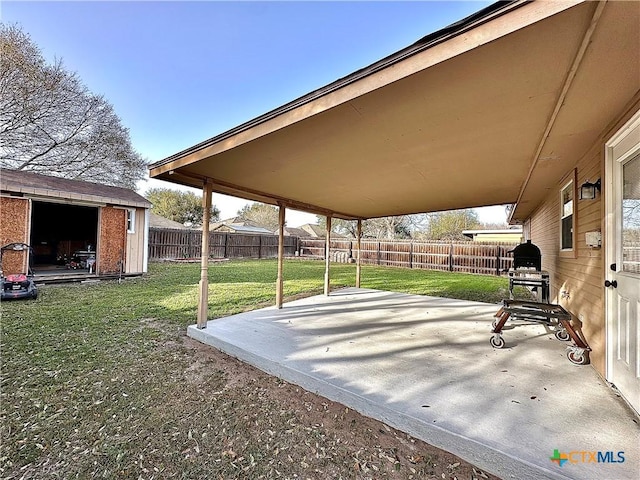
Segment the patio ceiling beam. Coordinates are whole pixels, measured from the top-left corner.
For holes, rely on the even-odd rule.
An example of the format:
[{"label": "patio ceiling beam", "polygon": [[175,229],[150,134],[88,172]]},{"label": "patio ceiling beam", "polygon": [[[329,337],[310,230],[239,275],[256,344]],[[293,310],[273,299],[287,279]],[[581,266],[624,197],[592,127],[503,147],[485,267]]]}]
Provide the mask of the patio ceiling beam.
[{"label": "patio ceiling beam", "polygon": [[170,178],[174,179],[173,183],[184,185],[188,185],[198,188],[206,181],[211,182],[213,191],[217,193],[234,196],[248,200],[256,201],[273,205],[283,205],[287,208],[298,210],[314,214],[349,220],[356,220],[362,217],[343,212],[330,210],[311,204],[287,198],[277,195],[270,194],[237,185],[207,176],[189,173],[182,171],[175,171]]},{"label": "patio ceiling beam", "polygon": [[[591,41],[594,32],[607,2],[605,1],[599,1],[595,9],[590,23],[583,37],[580,47],[576,53],[572,65],[567,74],[565,81],[556,101],[554,110],[548,120],[543,134],[525,179],[521,187],[515,204],[520,203],[532,177],[534,171],[537,167],[539,162],[541,153],[545,146],[568,94],[574,79]],[[511,210],[507,223],[510,223],[516,210],[515,208]]]}]

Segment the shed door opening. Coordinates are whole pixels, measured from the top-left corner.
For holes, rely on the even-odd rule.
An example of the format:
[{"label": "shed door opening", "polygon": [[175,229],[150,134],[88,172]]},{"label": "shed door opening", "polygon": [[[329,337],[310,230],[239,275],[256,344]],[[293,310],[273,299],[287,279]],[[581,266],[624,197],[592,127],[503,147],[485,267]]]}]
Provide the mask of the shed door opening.
[{"label": "shed door opening", "polygon": [[33,265],[36,273],[44,273],[49,270],[58,273],[83,271],[88,272],[87,259],[92,256],[95,258],[98,226],[98,208],[83,206],[33,201],[32,205],[31,232],[31,244],[33,248]]}]

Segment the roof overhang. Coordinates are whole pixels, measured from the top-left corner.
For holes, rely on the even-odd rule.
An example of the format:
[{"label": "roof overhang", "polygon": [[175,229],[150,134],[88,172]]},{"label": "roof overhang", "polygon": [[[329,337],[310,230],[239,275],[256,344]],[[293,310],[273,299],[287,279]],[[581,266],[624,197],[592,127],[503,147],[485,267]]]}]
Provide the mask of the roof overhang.
[{"label": "roof overhang", "polygon": [[640,6],[634,2],[515,2],[492,6],[366,68],[229,131],[149,166],[151,177],[200,188],[209,181],[216,192],[343,218],[366,218],[491,205],[517,203],[511,219],[524,220],[562,176],[586,153],[596,139],[638,94],[640,87]]}]

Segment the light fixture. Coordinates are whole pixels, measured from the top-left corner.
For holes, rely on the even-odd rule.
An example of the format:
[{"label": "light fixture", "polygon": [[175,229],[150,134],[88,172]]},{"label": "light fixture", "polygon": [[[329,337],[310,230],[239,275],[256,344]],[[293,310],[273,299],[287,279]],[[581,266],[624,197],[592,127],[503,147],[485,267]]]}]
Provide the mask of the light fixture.
[{"label": "light fixture", "polygon": [[599,192],[601,191],[601,179],[598,179],[595,183],[591,183],[588,181],[583,184],[580,188],[580,200],[591,200],[596,198],[596,191]]}]

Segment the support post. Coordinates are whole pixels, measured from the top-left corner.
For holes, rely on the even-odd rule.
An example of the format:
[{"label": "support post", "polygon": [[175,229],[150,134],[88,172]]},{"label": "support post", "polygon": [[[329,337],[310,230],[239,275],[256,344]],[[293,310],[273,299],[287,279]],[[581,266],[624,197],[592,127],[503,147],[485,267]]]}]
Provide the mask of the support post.
[{"label": "support post", "polygon": [[326,231],[325,254],[325,265],[324,288],[324,293],[327,297],[330,293],[330,237],[332,217],[328,216],[326,218]]},{"label": "support post", "polygon": [[282,309],[283,299],[283,269],[284,247],[284,235],[285,213],[286,209],[283,205],[279,205],[279,224],[278,235],[279,239],[278,248],[277,274],[276,293],[276,305],[278,309]]},{"label": "support post", "polygon": [[357,250],[356,257],[356,288],[360,288],[361,282],[361,248],[362,226],[362,220],[358,218],[357,223],[357,239],[356,246]]},{"label": "support post", "polygon": [[201,277],[199,285],[199,298],[197,320],[197,328],[202,329],[206,328],[208,317],[208,272],[210,225],[210,216],[212,200],[212,185],[209,180],[206,180],[203,187],[203,210],[201,250]]}]

